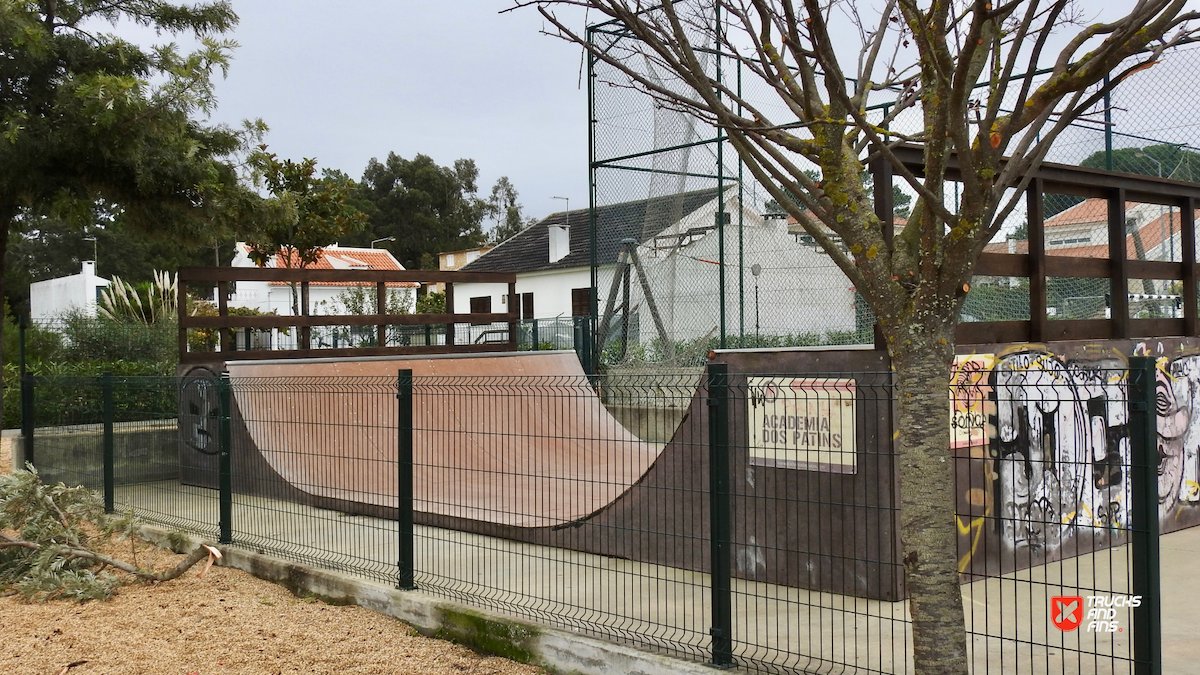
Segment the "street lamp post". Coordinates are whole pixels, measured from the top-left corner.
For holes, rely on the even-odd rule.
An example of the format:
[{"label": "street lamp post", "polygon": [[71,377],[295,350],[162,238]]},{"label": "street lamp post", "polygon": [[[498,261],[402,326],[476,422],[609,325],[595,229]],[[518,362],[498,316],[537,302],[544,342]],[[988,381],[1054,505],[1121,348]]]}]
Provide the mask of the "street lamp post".
[{"label": "street lamp post", "polygon": [[757,337],[761,337],[759,309],[759,277],[762,271],[761,265],[755,262],[751,267],[751,272],[754,278],[755,286],[755,331]]},{"label": "street lamp post", "polygon": [[380,242],[386,241],[393,242],[397,239],[394,235],[389,237],[386,237],[372,240],[370,244],[370,248],[374,249],[376,244]]}]

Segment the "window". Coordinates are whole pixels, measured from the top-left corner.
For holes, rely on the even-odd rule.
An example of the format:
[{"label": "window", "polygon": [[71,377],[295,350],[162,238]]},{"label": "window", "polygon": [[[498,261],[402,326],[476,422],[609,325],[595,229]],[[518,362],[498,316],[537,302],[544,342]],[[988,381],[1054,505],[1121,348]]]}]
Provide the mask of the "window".
[{"label": "window", "polygon": [[519,301],[519,308],[520,318],[524,320],[529,320],[534,318],[534,306],[533,293],[531,292],[518,295]]},{"label": "window", "polygon": [[591,306],[592,288],[577,288],[571,290],[572,304],[572,316],[590,316],[591,312]]},{"label": "window", "polygon": [[1077,237],[1053,240],[1049,241],[1049,245],[1054,246],[1064,246],[1078,244],[1087,244],[1091,242],[1091,238],[1088,235],[1083,237]]}]

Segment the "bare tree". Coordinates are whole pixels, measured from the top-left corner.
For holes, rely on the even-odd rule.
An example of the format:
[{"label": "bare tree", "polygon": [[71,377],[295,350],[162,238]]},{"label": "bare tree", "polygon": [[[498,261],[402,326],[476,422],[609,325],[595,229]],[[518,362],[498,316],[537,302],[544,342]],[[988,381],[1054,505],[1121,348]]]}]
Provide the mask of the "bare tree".
[{"label": "bare tree", "polygon": [[[910,598],[916,673],[967,673],[964,619],[956,557],[955,500],[946,395],[955,348],[955,330],[976,259],[1020,201],[1032,174],[1063,129],[1101,101],[1105,90],[1153,63],[1192,32],[1184,0],[1140,0],[1114,21],[1085,24],[1072,0],[882,0],[867,10],[865,3],[812,0],[717,0],[644,2],[636,0],[562,0],[546,2],[516,2],[514,8],[536,4],[556,35],[582,45],[594,59],[623,74],[623,83],[651,95],[658,104],[687,112],[721,129],[750,171],[784,210],[798,221],[841,268],[875,313],[896,372],[903,561]],[[918,197],[911,217],[899,232],[875,216],[871,196],[859,177],[874,159],[885,159]],[[556,15],[556,5],[581,5],[609,19],[623,39],[595,45]],[[757,82],[738,88],[714,73],[712,50],[722,51]],[[920,143],[924,153],[924,175],[915,175],[893,154],[897,143]],[[958,203],[947,203],[944,191],[952,175],[961,183]],[[894,123],[905,113],[921,121],[910,134]],[[870,112],[883,99],[891,104],[885,115]],[[861,47],[847,59],[844,48],[849,42]],[[818,166],[820,180],[804,168]],[[760,97],[738,95],[754,89]]]}]

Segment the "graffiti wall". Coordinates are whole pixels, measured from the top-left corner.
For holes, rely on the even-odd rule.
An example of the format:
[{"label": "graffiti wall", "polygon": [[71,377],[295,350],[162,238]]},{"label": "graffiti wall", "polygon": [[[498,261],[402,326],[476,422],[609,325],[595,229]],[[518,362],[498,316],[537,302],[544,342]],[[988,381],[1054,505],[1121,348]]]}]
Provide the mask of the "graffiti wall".
[{"label": "graffiti wall", "polygon": [[1130,525],[1130,462],[1127,363],[1128,355],[1156,357],[1156,404],[1159,513],[1162,533],[1200,524],[1200,355],[1186,353],[1182,345],[1131,343],[1124,349],[1091,345],[1021,346],[990,353],[959,356],[951,382],[950,399],[960,496],[959,527],[964,553],[959,565],[962,572],[1005,571],[1123,543]]}]

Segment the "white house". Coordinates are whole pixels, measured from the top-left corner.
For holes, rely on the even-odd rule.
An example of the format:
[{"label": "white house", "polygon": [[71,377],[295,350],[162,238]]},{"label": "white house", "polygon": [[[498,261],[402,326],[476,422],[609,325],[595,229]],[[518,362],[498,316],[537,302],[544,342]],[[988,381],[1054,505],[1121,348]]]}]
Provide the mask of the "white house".
[{"label": "white house", "polygon": [[[597,314],[603,314],[625,240],[633,240],[667,333],[672,340],[690,340],[717,333],[720,324],[718,199],[716,188],[596,207]],[[816,248],[801,243],[780,219],[766,219],[749,208],[739,208],[736,188],[725,190],[726,335],[749,333],[781,334],[855,329],[854,293],[841,271]],[[467,271],[505,271],[517,273],[516,291],[522,320],[589,316],[591,295],[588,209],[552,214],[462,268]],[[457,284],[454,293],[455,311],[507,311],[506,287],[496,284]],[[653,339],[658,333],[635,271],[630,274],[630,343]],[[739,284],[739,259],[743,275]]]},{"label": "white house", "polygon": [[[1043,224],[1046,255],[1091,258],[1108,258],[1108,203],[1106,199],[1088,198],[1046,219]],[[1125,247],[1128,259],[1181,262],[1185,245],[1195,246],[1194,242],[1183,242],[1181,215],[1178,209],[1163,205],[1126,201],[1124,215],[1126,235]],[[1149,309],[1182,316],[1178,283],[1165,280],[1131,280],[1128,292],[1132,311],[1139,312]],[[1096,318],[1109,313],[1097,298],[1108,292],[1108,280],[1087,280],[1076,283],[1080,297],[1067,300],[1094,301]],[[988,245],[984,252],[1028,254],[1029,240],[1009,240]],[[1057,317],[1061,308],[1051,306],[1047,310]],[[1193,222],[1200,214],[1198,210],[1193,216]]]},{"label": "white house", "polygon": [[[571,318],[590,316],[591,293],[589,209],[579,209],[554,214],[530,226],[463,267],[464,271],[516,272],[517,277],[518,313],[522,319],[559,319],[557,330],[569,334]],[[595,211],[597,237],[596,256],[598,271],[599,306],[602,310],[624,239],[640,242],[660,232],[673,223],[712,202],[710,213],[715,211],[715,188],[675,195],[597,207]],[[454,312],[507,312],[507,286],[500,284],[462,283],[454,286]],[[560,335],[549,338],[561,344]]]},{"label": "white house", "polygon": [[[388,250],[380,249],[344,247],[334,244],[321,250],[315,263],[308,265],[307,269],[383,270],[405,270]],[[229,307],[245,307],[281,315],[293,315],[293,298],[291,285],[285,282],[239,281],[228,301]],[[348,294],[363,285],[337,282],[309,282],[310,315],[342,315],[350,313],[344,302]],[[420,284],[413,282],[391,282],[387,284],[392,300],[411,312],[415,307],[416,290]],[[238,242],[231,267],[257,267],[249,256],[249,247],[243,242]],[[283,254],[279,253],[268,262],[267,268],[285,268]],[[374,298],[374,286],[369,284],[370,297]]]},{"label": "white house", "polygon": [[35,322],[47,322],[56,320],[73,311],[80,311],[89,315],[95,315],[100,290],[110,285],[110,281],[95,275],[95,261],[83,261],[81,272],[74,275],[36,282],[30,284],[30,299],[31,319]]},{"label": "white house", "polygon": [[[1100,198],[1089,198],[1044,220],[1045,247],[1048,254],[1077,257],[1108,258],[1108,201]],[[1127,228],[1126,248],[1130,259],[1182,261],[1182,236],[1181,219],[1177,209],[1162,205],[1126,201],[1124,214]],[[1002,243],[989,244],[985,252],[1028,254],[1028,240],[1010,240]]]},{"label": "white house", "polygon": [[[820,337],[830,332],[855,331],[855,294],[848,279],[819,247],[793,230],[784,218],[766,218],[748,208],[742,209],[740,233],[736,219],[738,211],[734,192],[727,200],[725,210],[733,216],[724,229],[726,334],[790,335],[809,332]],[[717,299],[721,237],[715,225],[715,199],[638,247],[657,297],[668,331],[676,339],[689,339],[718,334],[721,307]],[[650,315],[640,310],[640,332],[644,339],[654,330]]]}]

